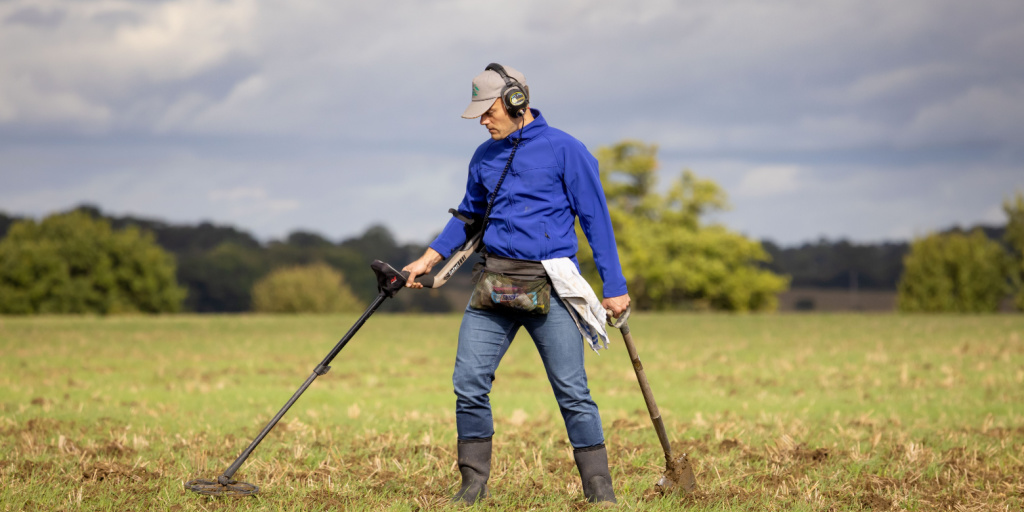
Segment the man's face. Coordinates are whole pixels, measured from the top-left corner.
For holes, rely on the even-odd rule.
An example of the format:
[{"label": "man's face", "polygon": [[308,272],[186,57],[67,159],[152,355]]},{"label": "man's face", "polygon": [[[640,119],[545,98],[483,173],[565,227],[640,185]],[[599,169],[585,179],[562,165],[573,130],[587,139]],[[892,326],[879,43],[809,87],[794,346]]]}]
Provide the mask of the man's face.
[{"label": "man's face", "polygon": [[511,118],[503,106],[501,98],[497,98],[491,108],[480,117],[480,124],[487,128],[492,139],[496,140],[500,140],[505,138],[518,129],[519,120]]}]

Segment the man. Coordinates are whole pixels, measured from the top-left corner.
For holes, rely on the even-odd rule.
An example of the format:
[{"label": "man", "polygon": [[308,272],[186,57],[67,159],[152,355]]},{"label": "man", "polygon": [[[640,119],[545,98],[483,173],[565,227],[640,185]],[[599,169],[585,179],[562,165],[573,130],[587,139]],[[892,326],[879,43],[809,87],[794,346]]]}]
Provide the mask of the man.
[{"label": "man", "polygon": [[[529,108],[529,92],[524,75],[515,69],[493,64],[473,79],[472,101],[461,117],[479,119],[491,138],[479,146],[471,160],[465,195],[457,211],[484,224],[484,267],[482,272],[497,279],[538,279],[550,284],[546,269],[559,262],[565,263],[580,282],[574,221],[577,216],[590,244],[603,282],[603,302],[593,297],[591,307],[621,315],[630,304],[595,158],[572,136],[549,126],[538,110]],[[457,397],[458,461],[463,484],[452,500],[471,503],[487,496],[493,426],[488,394],[498,365],[519,328],[525,326],[537,347],[563,416],[586,497],[591,502],[615,502],[598,408],[589,393],[583,359],[584,351],[578,314],[564,303],[555,287],[546,313],[526,312],[502,303],[502,291],[490,288],[475,296],[465,311],[460,331],[453,381]],[[403,268],[411,274],[406,286],[418,288],[415,277],[424,274],[466,242],[468,235],[461,220],[453,218],[420,258]],[[479,296],[497,300],[493,308],[473,307]],[[529,295],[526,302],[538,302],[537,295]]]}]

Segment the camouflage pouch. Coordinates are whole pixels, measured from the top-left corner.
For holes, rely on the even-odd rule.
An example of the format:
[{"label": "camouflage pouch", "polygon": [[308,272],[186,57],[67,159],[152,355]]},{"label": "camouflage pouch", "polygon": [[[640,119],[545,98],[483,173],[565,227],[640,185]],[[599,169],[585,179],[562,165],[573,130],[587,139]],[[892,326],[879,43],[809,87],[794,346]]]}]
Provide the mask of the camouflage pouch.
[{"label": "camouflage pouch", "polygon": [[535,314],[547,314],[550,308],[551,286],[550,282],[546,277],[537,279],[524,280],[509,277],[500,273],[482,270],[472,295],[470,306],[477,309],[489,309],[506,308],[517,311]]}]

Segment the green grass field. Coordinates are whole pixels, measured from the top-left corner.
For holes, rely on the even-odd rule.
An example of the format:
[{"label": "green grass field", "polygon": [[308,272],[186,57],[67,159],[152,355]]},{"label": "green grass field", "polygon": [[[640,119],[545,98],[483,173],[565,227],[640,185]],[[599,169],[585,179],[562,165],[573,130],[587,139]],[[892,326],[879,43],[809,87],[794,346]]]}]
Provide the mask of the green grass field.
[{"label": "green grass field", "polygon": [[[352,323],[355,316],[217,316],[0,318],[0,510],[430,510],[443,508],[458,482],[455,464],[454,398],[450,380],[459,317],[377,314],[336,359],[330,372],[317,380],[235,476],[262,487],[254,498],[209,498],[182,490],[185,480],[218,476],[287,400]],[[614,332],[611,351],[586,355],[592,391],[601,409],[620,508],[635,510],[1022,510],[1024,501],[1024,316],[770,315],[761,316],[636,314],[629,322],[676,451],[690,453],[701,489],[689,495],[658,496],[652,489],[665,463],[620,337]],[[499,368],[492,399],[497,429],[489,510],[576,510],[586,508],[561,419],[532,342],[523,331]]]}]

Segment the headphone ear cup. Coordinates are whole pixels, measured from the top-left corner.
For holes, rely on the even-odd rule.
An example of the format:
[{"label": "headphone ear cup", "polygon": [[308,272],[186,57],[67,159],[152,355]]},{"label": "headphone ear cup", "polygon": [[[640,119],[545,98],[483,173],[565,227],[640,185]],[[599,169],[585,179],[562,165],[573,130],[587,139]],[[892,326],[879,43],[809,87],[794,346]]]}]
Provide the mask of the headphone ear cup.
[{"label": "headphone ear cup", "polygon": [[524,115],[528,104],[528,98],[522,89],[518,86],[507,86],[502,96],[504,105],[511,117],[517,118]]}]

